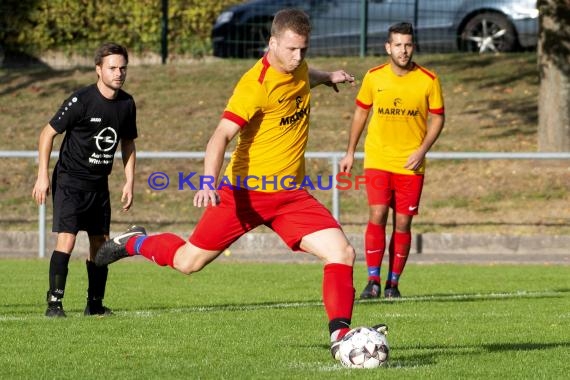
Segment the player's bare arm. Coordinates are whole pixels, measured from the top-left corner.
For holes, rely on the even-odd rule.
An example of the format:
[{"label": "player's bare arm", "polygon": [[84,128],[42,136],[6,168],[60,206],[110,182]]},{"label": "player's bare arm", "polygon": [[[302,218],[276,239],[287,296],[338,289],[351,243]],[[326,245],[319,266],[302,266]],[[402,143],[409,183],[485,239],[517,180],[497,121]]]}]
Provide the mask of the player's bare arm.
[{"label": "player's bare arm", "polygon": [[[214,179],[214,184],[218,184],[219,174],[223,164],[225,151],[228,144],[237,134],[240,130],[239,125],[227,119],[222,119],[208,142],[206,150],[204,166],[204,175]],[[210,203],[215,206],[219,203],[219,199],[216,189],[206,188],[198,190],[194,197],[193,203],[195,207],[205,207]]]},{"label": "player's bare arm", "polygon": [[427,132],[425,137],[420,147],[408,158],[405,168],[411,170],[415,170],[420,167],[427,153],[431,148],[438,138],[443,128],[445,120],[445,116],[442,114],[430,114],[427,127]]},{"label": "player's bare arm", "polygon": [[125,212],[129,210],[133,203],[134,187],[134,177],[136,162],[136,148],[134,140],[130,139],[121,140],[121,148],[125,177],[125,183],[122,190],[121,203],[122,201],[122,211]]},{"label": "player's bare arm", "polygon": [[337,85],[339,83],[349,83],[353,86],[355,85],[355,81],[354,76],[348,73],[343,70],[339,70],[331,72],[323,71],[315,69],[309,68],[309,76],[310,84],[311,88],[315,87],[321,84],[331,87],[336,91],[334,92],[339,92]]},{"label": "player's bare arm", "polygon": [[38,176],[32,192],[32,196],[38,205],[45,204],[46,198],[50,192],[49,166],[50,156],[52,151],[54,139],[58,132],[49,124],[47,124],[40,134],[38,146]]},{"label": "player's bare arm", "polygon": [[339,164],[339,168],[341,172],[350,172],[353,165],[354,159],[354,154],[360,138],[365,127],[368,117],[370,109],[365,109],[356,105],[353,117],[347,150],[345,156],[340,160]]}]

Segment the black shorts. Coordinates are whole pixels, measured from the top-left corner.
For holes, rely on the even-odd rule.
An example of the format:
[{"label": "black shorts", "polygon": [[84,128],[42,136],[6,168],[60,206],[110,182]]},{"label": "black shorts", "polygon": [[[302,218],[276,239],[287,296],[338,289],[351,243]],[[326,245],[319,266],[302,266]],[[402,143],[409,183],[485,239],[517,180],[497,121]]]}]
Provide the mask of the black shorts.
[{"label": "black shorts", "polygon": [[56,184],[53,188],[53,232],[64,232],[76,234],[80,231],[85,231],[90,235],[108,235],[110,228],[111,210],[109,190],[89,191],[81,190],[67,186],[66,187]]}]

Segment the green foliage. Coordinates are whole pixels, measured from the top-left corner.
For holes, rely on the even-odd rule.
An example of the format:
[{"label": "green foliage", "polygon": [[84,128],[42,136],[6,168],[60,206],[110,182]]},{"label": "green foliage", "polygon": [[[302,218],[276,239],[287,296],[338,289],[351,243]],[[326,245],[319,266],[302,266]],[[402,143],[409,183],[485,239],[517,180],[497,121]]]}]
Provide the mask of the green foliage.
[{"label": "green foliage", "polygon": [[[6,50],[23,52],[34,56],[46,51],[60,51],[66,53],[91,54],[96,47],[105,41],[115,41],[125,45],[133,52],[142,53],[159,53],[161,49],[162,19],[162,2],[157,0],[111,0],[107,1],[87,0],[4,0],[0,6],[0,43]],[[168,24],[169,28],[168,41],[170,54],[188,54],[199,56],[207,54],[210,48],[210,36],[212,25],[220,11],[229,5],[239,2],[235,0],[213,0],[209,1],[191,0],[169,0]]]}]

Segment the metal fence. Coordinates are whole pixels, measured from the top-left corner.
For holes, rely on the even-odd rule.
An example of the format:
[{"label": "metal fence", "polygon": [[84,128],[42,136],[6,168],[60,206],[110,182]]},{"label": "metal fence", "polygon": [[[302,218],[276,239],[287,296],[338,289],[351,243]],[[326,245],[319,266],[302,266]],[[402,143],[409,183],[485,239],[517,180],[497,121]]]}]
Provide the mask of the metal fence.
[{"label": "metal fence", "polygon": [[[183,7],[191,8],[190,1],[181,1],[175,6],[171,3],[168,12],[168,1],[155,2],[145,17],[124,9],[133,9],[132,5],[125,6],[117,17],[122,23],[120,29],[125,43],[134,51],[159,54],[164,64],[169,56],[189,55],[199,57],[210,54],[221,57],[260,57],[266,49],[273,17],[278,10],[292,6],[302,9],[310,15],[312,28],[309,56],[348,56],[383,55],[388,27],[397,22],[410,22],[415,26],[417,52],[445,52],[458,51],[491,52],[535,48],[538,35],[538,11],[535,0],[317,0],[305,1],[275,0],[243,1],[239,9],[228,8],[219,14],[206,14],[199,20],[183,16],[188,13]],[[18,35],[27,25],[33,22],[34,2],[28,2],[17,9],[11,9],[8,1],[0,2],[0,67],[4,59],[3,50],[7,52],[6,65],[39,63],[35,57],[23,53],[40,43],[32,38],[32,34],[43,35],[40,31],[29,33],[30,42]],[[99,23],[84,26],[81,38],[58,38],[58,47],[51,50],[85,52],[86,46],[99,45]],[[55,23],[51,32],[59,37],[70,34],[66,26]],[[160,16],[160,28],[143,36],[135,32],[150,25],[157,25]],[[57,2],[53,2],[42,15],[56,14]],[[41,18],[42,25],[51,25],[51,17]],[[82,65],[90,60],[86,58],[77,63]],[[96,4],[96,0],[88,0],[83,3]],[[124,0],[128,4],[136,3],[136,0]],[[33,18],[27,24],[21,21]],[[89,33],[90,29],[98,33]]]},{"label": "metal fence", "polygon": [[[495,160],[499,159],[508,160],[566,160],[570,159],[570,152],[429,152],[426,157],[431,160]],[[175,152],[171,151],[155,152],[147,152],[141,151],[137,153],[137,159],[203,159],[205,156],[205,152]],[[345,154],[345,152],[306,152],[305,157],[311,159],[324,159],[329,161],[330,165],[330,172],[334,181],[339,173],[338,168],[339,161]],[[42,258],[45,257],[46,230],[46,220],[45,204],[39,207],[38,217],[39,247],[38,257]],[[15,158],[22,158],[37,159],[38,155],[37,151],[0,151],[0,158],[12,159]],[[339,221],[340,215],[340,203],[339,190],[333,181],[331,189],[332,204],[331,211],[334,217]],[[355,159],[364,159],[364,153],[360,152],[355,154]],[[52,152],[52,158],[58,158],[58,152]],[[117,153],[116,158],[120,158],[120,153]],[[226,153],[226,158],[229,158],[229,153]]]},{"label": "metal fence", "polygon": [[[471,0],[317,0],[294,3],[309,15],[312,27],[309,54],[314,56],[349,55],[381,55],[385,53],[384,45],[389,27],[396,22],[408,22],[414,24],[417,49],[421,52],[441,52],[464,51],[481,52],[512,51],[536,46],[538,33],[538,11],[534,0]],[[290,2],[262,0],[241,5],[239,11],[230,9],[223,13],[213,28],[212,41],[214,55],[224,57],[245,57],[260,56],[266,48],[273,16],[279,10],[287,6]]]}]

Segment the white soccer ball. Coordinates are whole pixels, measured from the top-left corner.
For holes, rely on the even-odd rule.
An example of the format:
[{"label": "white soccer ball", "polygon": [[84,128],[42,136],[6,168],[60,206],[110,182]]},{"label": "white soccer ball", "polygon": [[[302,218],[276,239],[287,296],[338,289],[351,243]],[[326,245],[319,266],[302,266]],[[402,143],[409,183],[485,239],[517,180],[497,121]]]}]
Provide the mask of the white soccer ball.
[{"label": "white soccer ball", "polygon": [[354,368],[375,368],[383,365],[387,362],[389,355],[389,347],[388,342],[384,334],[372,328],[366,327],[359,327],[351,330],[343,337],[339,347],[340,361],[345,367]]}]

